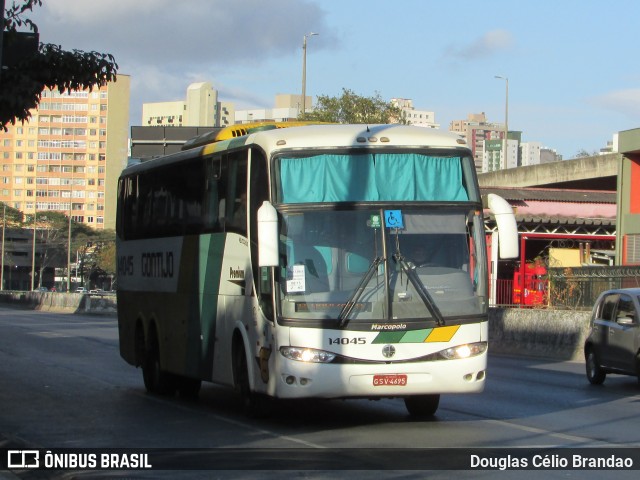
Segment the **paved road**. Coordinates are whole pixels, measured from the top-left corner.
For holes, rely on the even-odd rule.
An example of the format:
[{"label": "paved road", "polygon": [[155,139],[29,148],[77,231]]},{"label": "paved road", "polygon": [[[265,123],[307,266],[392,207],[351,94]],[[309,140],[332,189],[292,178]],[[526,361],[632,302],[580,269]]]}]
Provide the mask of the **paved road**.
[{"label": "paved road", "polygon": [[[613,448],[634,447],[640,453],[640,388],[635,378],[610,376],[602,387],[588,385],[580,362],[559,362],[509,357],[490,357],[487,391],[479,395],[443,396],[436,418],[420,422],[409,419],[402,400],[307,401],[279,403],[272,417],[254,421],[244,416],[234,393],[228,389],[206,384],[197,403],[147,395],[142,384],[141,372],[119,358],[116,318],[49,313],[0,308],[0,439],[4,448],[148,448],[205,449],[232,448],[231,452],[253,449],[275,449],[276,457],[284,449],[298,449],[295,455],[309,455],[310,461],[320,459],[330,464],[334,454],[356,448],[378,455],[372,465],[396,448],[444,448],[530,447],[547,454],[557,447],[594,447]],[[275,472],[208,472],[179,472],[181,478],[282,478]],[[606,478],[608,473],[620,478],[636,477],[638,472],[587,472],[545,471],[543,478],[587,477]],[[514,474],[514,478],[542,478],[539,470],[514,471],[478,471],[461,473],[464,478],[493,478],[497,474]],[[401,471],[383,473],[384,478],[423,478],[420,473]],[[310,471],[303,478],[339,478],[336,472]],[[114,472],[86,472],[82,478],[102,478]],[[158,472],[135,473],[135,478],[158,478]],[[450,470],[431,473],[430,478],[450,478]],[[24,471],[16,473],[23,478],[51,478]],[[370,478],[360,472],[353,472],[348,477]],[[178,478],[175,471],[166,478]]]}]

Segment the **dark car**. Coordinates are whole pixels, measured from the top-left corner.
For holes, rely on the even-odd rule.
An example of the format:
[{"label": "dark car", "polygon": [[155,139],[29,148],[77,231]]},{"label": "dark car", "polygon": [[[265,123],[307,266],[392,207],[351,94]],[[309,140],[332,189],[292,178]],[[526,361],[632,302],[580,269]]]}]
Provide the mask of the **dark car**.
[{"label": "dark car", "polygon": [[591,384],[602,384],[609,373],[637,376],[640,383],[640,287],[629,289],[614,289],[603,292],[598,298],[594,306],[590,323],[590,331],[585,343],[584,350],[586,365],[586,375]]}]

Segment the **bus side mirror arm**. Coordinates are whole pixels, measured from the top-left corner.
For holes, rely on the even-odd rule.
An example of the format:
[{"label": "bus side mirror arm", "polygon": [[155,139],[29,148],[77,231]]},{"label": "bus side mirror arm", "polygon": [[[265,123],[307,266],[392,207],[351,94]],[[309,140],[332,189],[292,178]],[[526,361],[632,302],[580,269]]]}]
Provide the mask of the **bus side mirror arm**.
[{"label": "bus side mirror arm", "polygon": [[264,201],[258,210],[257,214],[258,232],[258,261],[260,267],[278,266],[279,262],[279,249],[278,218],[277,211],[270,202]]},{"label": "bus side mirror arm", "polygon": [[498,230],[499,252],[499,256],[504,259],[511,258],[517,258],[519,254],[518,235],[517,223],[513,209],[509,203],[501,197],[495,194],[488,194],[484,199],[488,208],[495,217]]}]

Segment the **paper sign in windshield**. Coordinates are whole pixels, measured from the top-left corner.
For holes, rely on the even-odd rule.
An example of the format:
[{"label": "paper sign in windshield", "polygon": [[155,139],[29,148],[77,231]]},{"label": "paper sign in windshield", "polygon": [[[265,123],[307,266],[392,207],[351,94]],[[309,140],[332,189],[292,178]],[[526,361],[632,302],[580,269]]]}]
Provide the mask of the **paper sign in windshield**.
[{"label": "paper sign in windshield", "polygon": [[295,292],[305,292],[305,265],[294,265],[287,268],[287,279],[286,284],[288,293]]}]

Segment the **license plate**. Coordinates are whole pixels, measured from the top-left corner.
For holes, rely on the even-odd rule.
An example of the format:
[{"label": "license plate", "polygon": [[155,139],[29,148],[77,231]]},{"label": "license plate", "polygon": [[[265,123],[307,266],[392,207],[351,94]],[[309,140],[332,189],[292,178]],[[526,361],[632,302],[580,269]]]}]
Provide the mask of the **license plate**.
[{"label": "license plate", "polygon": [[405,386],[407,383],[407,374],[383,374],[381,375],[374,375],[373,380],[373,386]]}]

